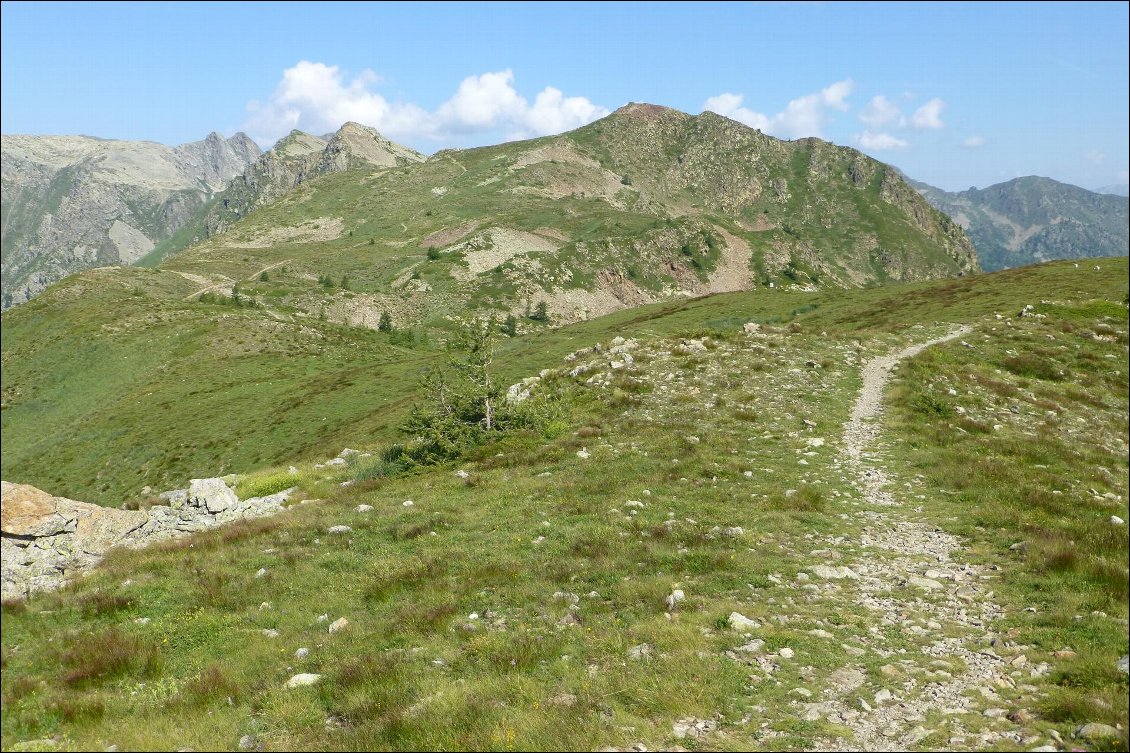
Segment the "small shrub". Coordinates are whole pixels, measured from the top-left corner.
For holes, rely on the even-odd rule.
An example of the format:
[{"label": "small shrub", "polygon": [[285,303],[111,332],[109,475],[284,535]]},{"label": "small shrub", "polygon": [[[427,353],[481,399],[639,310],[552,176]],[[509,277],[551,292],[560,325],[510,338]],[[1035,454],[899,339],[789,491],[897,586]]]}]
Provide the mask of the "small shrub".
[{"label": "small shrub", "polygon": [[929,416],[948,417],[952,416],[954,411],[948,402],[943,399],[932,394],[923,392],[918,394],[913,400],[911,404],[914,409],[918,412]]},{"label": "small shrub", "polygon": [[427,250],[427,259],[434,261],[440,259],[441,255],[439,249],[435,247],[432,247]]},{"label": "small shrub", "polygon": [[532,321],[547,322],[549,318],[547,303],[544,301],[540,301],[535,307],[533,312],[528,316]]},{"label": "small shrub", "polygon": [[269,273],[265,270],[260,273],[259,278],[259,282],[269,282]]}]

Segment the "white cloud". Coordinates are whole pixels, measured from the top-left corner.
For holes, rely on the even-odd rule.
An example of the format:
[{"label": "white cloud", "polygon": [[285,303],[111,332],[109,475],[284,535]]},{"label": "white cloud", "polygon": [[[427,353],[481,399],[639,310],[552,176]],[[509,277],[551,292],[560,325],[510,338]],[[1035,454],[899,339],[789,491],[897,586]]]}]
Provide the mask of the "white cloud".
[{"label": "white cloud", "polygon": [[243,127],[259,144],[268,145],[295,128],[319,135],[334,131],[347,121],[356,121],[376,128],[388,137],[398,140],[452,141],[479,133],[502,129],[511,138],[525,138],[556,133],[583,125],[608,114],[609,110],[582,97],[566,97],[559,89],[548,87],[538,93],[532,106],[514,87],[514,74],[510,69],[469,76],[461,82],[453,96],[432,112],[412,103],[391,103],[373,89],[381,79],[369,69],[350,79],[338,67],[307,61],[301,61],[287,70],[271,98],[264,103],[251,101]]},{"label": "white cloud", "polygon": [[876,95],[870,102],[867,107],[859,116],[859,120],[870,127],[877,128],[893,124],[901,127],[906,125],[907,120],[898,106],[882,95]]},{"label": "white cloud", "polygon": [[527,106],[526,100],[519,96],[513,85],[513,74],[511,70],[466,77],[461,83],[454,96],[440,106],[436,113],[437,125],[456,130],[494,129],[504,122],[520,119]]},{"label": "white cloud", "polygon": [[909,146],[909,142],[905,140],[898,138],[890,134],[881,132],[875,133],[869,130],[865,130],[864,132],[855,136],[857,142],[861,148],[872,150],[893,150],[904,149]]},{"label": "white cloud", "polygon": [[940,129],[944,127],[940,117],[945,105],[944,101],[939,98],[933,98],[916,110],[913,115],[911,121],[915,128],[924,129]]},{"label": "white cloud", "polygon": [[335,130],[344,122],[352,120],[369,124],[384,121],[392,109],[388,102],[378,94],[368,91],[379,80],[374,72],[366,70],[348,82],[338,67],[301,60],[296,66],[286,70],[272,97],[265,104],[253,100],[247,107],[249,114],[242,127],[259,143],[270,143],[295,128],[319,134]]},{"label": "white cloud", "polygon": [[984,146],[988,142],[984,136],[978,134],[968,137],[962,141],[961,146],[968,149],[976,149]]},{"label": "white cloud", "polygon": [[609,111],[605,108],[594,104],[584,97],[565,97],[561,91],[553,87],[547,87],[536,96],[534,104],[525,114],[524,120],[527,128],[531,133],[538,134],[559,133],[585,124],[605,116]]},{"label": "white cloud", "polygon": [[1083,158],[1090,163],[1094,165],[1100,165],[1105,162],[1106,154],[1096,149],[1092,149],[1083,154]]},{"label": "white cloud", "polygon": [[791,100],[782,112],[769,116],[741,106],[744,96],[740,94],[724,93],[707,99],[702,110],[715,112],[778,137],[792,139],[812,136],[821,137],[823,130],[829,119],[829,110],[847,111],[848,107],[846,100],[854,88],[854,82],[849,79],[832,84],[818,92]]}]

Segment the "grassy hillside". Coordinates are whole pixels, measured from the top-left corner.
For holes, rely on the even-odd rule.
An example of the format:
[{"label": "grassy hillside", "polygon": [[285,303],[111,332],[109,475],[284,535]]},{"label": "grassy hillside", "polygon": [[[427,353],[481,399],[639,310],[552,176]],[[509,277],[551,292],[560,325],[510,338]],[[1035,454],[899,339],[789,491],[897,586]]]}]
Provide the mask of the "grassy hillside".
[{"label": "grassy hillside", "polygon": [[[1101,274],[1060,263],[962,279],[832,293],[736,293],[649,307],[508,340],[496,358],[501,376],[550,369],[540,393],[555,400],[560,418],[538,430],[517,431],[454,464],[387,476],[375,456],[333,473],[301,463],[302,503],[277,516],[137,552],[115,553],[96,573],[63,592],[3,606],[3,746],[234,749],[245,735],[263,749],[590,749],[642,745],[727,750],[838,749],[872,739],[922,749],[1024,749],[1045,745],[1124,749],[1128,684],[1116,661],[1126,652],[1126,532],[1106,519],[1127,514],[1127,270],[1125,260],[1105,260]],[[882,440],[865,462],[884,468],[901,508],[871,504],[842,458],[842,429],[860,387],[860,364],[871,357],[948,332],[958,322],[973,330],[902,365],[889,396]],[[345,333],[335,346],[324,326],[326,380],[334,380],[333,354],[365,343],[373,354],[350,400],[360,400],[383,358],[399,369],[430,351],[400,351],[371,333]],[[565,369],[600,358],[591,353],[566,363],[565,354],[617,336],[640,338],[633,366],[567,377]],[[950,565],[933,553],[900,554],[877,543],[939,529],[964,537]],[[390,441],[345,421],[311,459],[333,456],[344,444],[380,449]],[[933,571],[971,572],[962,590],[924,591],[888,573]],[[1120,738],[1072,739],[1080,724],[1121,724]],[[865,574],[860,580],[828,580],[819,568],[848,565]],[[220,324],[194,304],[180,328]],[[323,675],[312,687],[285,689],[286,679],[302,671]],[[175,400],[147,418],[171,429]],[[972,674],[968,694],[947,698],[944,689]],[[745,336],[741,324],[764,322],[764,336]],[[735,630],[732,611],[759,623]],[[350,624],[331,635],[326,627],[341,616]],[[668,607],[674,588],[686,598]]]},{"label": "grassy hillside", "polygon": [[[254,308],[197,302],[193,294],[202,284],[163,270],[109,269],[69,279],[40,298],[3,316],[3,474],[6,479],[37,485],[60,495],[115,506],[151,487],[158,490],[182,485],[186,479],[332,455],[346,447],[394,441],[425,367],[442,359],[444,331],[382,333],[321,320],[318,316],[284,317],[273,307]],[[612,336],[663,335],[685,329],[738,327],[746,321],[796,322],[841,331],[898,331],[909,321],[963,321],[1049,296],[1074,297],[1112,285],[1127,268],[1123,260],[1104,265],[1103,272],[1052,265],[1002,273],[1007,285],[971,278],[853,291],[738,293],[645,306],[556,330],[526,321],[527,335],[501,343],[500,377],[510,383],[540,371],[548,360]],[[288,275],[279,267],[268,274],[284,282]],[[258,276],[241,284],[254,292]]]}]

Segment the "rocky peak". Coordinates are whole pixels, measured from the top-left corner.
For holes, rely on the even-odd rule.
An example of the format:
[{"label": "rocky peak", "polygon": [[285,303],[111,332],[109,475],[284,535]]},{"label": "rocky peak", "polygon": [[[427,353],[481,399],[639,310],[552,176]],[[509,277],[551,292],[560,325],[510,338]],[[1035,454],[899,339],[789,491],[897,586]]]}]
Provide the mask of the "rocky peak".
[{"label": "rocky peak", "polygon": [[302,157],[309,154],[322,151],[327,146],[327,142],[322,139],[299,130],[295,129],[276,143],[269,151],[280,158],[291,158]]},{"label": "rocky peak", "polygon": [[675,118],[681,120],[688,120],[691,116],[673,108],[654,104],[630,102],[614,111],[609,118],[626,118],[644,120],[651,120]]},{"label": "rocky peak", "polygon": [[228,140],[217,132],[212,132],[203,140],[189,143],[176,147],[173,151],[187,180],[210,192],[221,191],[229,180],[240,173],[262,153],[245,135],[242,140],[235,138]]},{"label": "rocky peak", "polygon": [[252,163],[262,154],[262,150],[252,139],[242,132],[238,132],[226,141],[230,148],[237,154],[244,158],[244,162],[248,165]]},{"label": "rocky peak", "polygon": [[385,167],[392,167],[413,162],[422,162],[425,158],[420,153],[386,139],[375,129],[352,121],[344,124],[331,138],[324,153],[320,168],[321,172],[335,172],[350,168],[360,162]]}]

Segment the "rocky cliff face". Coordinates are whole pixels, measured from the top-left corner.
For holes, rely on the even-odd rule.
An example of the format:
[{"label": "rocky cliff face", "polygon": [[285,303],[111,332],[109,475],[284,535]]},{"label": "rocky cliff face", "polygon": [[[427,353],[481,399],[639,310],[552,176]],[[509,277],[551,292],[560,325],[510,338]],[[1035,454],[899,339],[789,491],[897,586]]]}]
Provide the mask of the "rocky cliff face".
[{"label": "rocky cliff face", "polygon": [[0,136],[0,177],[2,181],[2,308],[28,301],[49,284],[69,274],[92,267],[134,263],[190,221],[210,197],[261,154],[257,146],[242,133],[227,140],[215,132],[205,139],[173,148],[151,142],[114,141],[75,136]]}]

